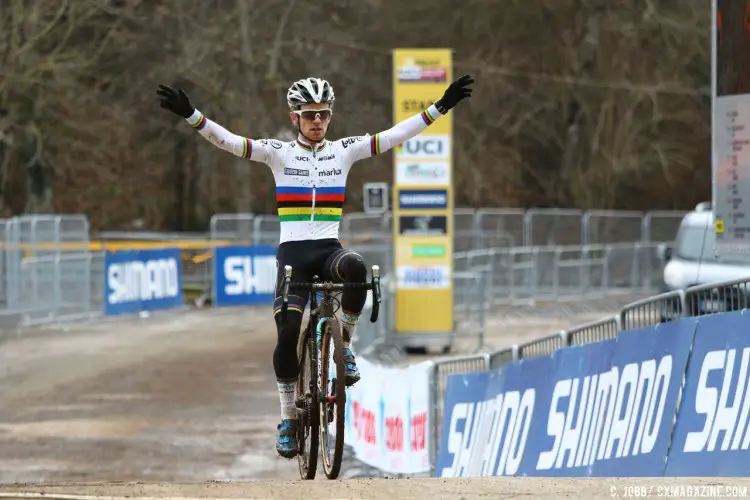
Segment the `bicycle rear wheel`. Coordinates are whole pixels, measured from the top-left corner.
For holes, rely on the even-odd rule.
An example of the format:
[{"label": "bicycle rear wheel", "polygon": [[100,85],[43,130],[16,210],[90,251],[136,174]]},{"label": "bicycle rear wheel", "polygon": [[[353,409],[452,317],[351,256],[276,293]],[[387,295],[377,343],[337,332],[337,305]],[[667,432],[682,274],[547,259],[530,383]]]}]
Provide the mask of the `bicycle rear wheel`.
[{"label": "bicycle rear wheel", "polygon": [[345,369],[343,347],[343,341],[339,324],[335,318],[331,318],[326,321],[323,332],[320,361],[321,365],[321,378],[320,385],[321,395],[319,407],[320,411],[320,442],[324,471],[329,480],[337,478],[340,470],[343,452],[345,427],[346,393]]},{"label": "bicycle rear wheel", "polygon": [[297,399],[296,404],[298,411],[298,460],[301,479],[314,479],[316,475],[319,441],[319,420],[318,403],[319,399],[317,385],[317,370],[316,353],[311,342],[312,330],[311,322],[308,322],[308,326],[299,337],[298,344],[298,350],[299,369],[297,381]]}]

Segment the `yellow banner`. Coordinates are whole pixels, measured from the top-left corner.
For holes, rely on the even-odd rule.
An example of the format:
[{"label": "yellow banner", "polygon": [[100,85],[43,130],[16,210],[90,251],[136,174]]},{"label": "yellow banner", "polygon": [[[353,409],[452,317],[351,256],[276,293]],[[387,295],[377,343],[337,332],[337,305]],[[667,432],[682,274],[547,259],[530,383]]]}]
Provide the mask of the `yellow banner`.
[{"label": "yellow banner", "polygon": [[[439,118],[420,134],[394,149],[394,186],[393,201],[394,259],[397,282],[396,288],[395,331],[401,335],[450,333],[453,329],[453,218],[452,181],[452,114]],[[418,114],[439,99],[453,79],[452,62],[452,49],[395,49],[393,57],[394,124]]]}]

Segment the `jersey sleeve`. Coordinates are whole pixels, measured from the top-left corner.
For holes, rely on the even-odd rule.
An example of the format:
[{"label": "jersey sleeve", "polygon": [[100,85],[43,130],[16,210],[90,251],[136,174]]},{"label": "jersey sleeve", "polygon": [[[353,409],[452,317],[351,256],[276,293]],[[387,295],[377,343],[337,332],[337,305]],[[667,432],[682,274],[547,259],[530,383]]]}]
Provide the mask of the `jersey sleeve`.
[{"label": "jersey sleeve", "polygon": [[353,162],[385,153],[394,147],[416,136],[441,116],[442,116],[433,103],[422,112],[400,122],[391,128],[373,135],[368,134],[364,136],[342,139],[342,147],[351,148],[350,159]]},{"label": "jersey sleeve", "polygon": [[185,120],[203,137],[216,146],[239,157],[270,165],[276,156],[276,152],[281,149],[281,142],[272,140],[255,140],[232,133],[220,125],[206,118],[197,108],[192,115]]}]

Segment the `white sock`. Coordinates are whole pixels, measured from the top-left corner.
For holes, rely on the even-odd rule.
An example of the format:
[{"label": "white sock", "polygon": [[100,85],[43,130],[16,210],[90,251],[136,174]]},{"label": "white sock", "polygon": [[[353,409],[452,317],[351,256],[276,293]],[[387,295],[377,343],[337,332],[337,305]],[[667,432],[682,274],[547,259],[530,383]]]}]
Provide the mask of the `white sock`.
[{"label": "white sock", "polygon": [[296,381],[290,382],[285,382],[277,381],[277,386],[279,394],[281,407],[281,419],[297,419],[297,412],[295,404],[296,396],[296,389],[297,383]]},{"label": "white sock", "polygon": [[343,311],[341,317],[341,321],[342,329],[346,331],[343,336],[344,338],[344,345],[346,348],[350,348],[350,343],[354,336],[355,331],[359,318],[360,314],[355,314]]}]

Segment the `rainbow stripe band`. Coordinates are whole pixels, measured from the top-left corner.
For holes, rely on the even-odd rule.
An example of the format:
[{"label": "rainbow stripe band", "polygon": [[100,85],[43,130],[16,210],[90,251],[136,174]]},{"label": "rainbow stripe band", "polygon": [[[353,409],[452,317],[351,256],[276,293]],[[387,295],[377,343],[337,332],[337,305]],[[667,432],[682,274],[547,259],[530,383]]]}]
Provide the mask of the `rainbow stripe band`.
[{"label": "rainbow stripe band", "polygon": [[201,112],[199,120],[196,123],[192,125],[195,129],[200,130],[202,130],[205,126],[207,121],[204,115],[203,116]]},{"label": "rainbow stripe band", "polygon": [[[280,216],[295,215],[305,215],[309,217],[313,212],[312,207],[287,207],[285,208],[278,208],[278,213]],[[317,207],[317,205],[314,210],[315,215],[335,215],[340,217],[342,213],[342,208]]]},{"label": "rainbow stripe band", "polygon": [[313,188],[297,186],[277,186],[276,190],[277,208],[280,222],[303,221],[319,221],[323,222],[340,221],[345,197],[345,186],[329,187],[320,187],[315,189],[315,206],[313,210]]},{"label": "rainbow stripe band", "polygon": [[431,116],[428,109],[425,109],[421,114],[421,116],[423,120],[427,126],[431,125],[435,120],[435,118]]},{"label": "rainbow stripe band", "polygon": [[371,151],[371,156],[376,156],[381,153],[380,152],[379,134],[374,134],[376,135],[372,136],[370,140],[371,144],[370,143]]},{"label": "rainbow stripe band", "polygon": [[251,140],[247,138],[243,138],[243,150],[242,157],[246,159],[250,158],[252,154],[252,144]]},{"label": "rainbow stripe band", "polygon": [[317,210],[313,220],[310,214],[299,214],[283,215],[279,215],[280,222],[293,222],[306,221],[329,222],[337,222],[341,220],[341,215],[318,215]]},{"label": "rainbow stripe band", "polygon": [[[287,309],[288,312],[297,312],[301,314],[303,314],[303,307],[302,307],[298,305],[288,304]],[[280,313],[281,313],[282,305],[277,305],[279,306],[274,307],[274,316]]]},{"label": "rainbow stripe band", "polygon": [[[307,151],[311,151],[313,150],[312,146],[306,144],[298,140],[296,141],[298,145],[298,146]],[[324,148],[327,143],[324,139],[319,144],[317,148],[317,152],[318,152]]]},{"label": "rainbow stripe band", "polygon": [[[292,222],[307,221],[311,221],[311,214],[296,214],[294,215],[280,215],[279,218],[280,222]],[[341,215],[318,215],[316,210],[316,214],[312,222],[337,222],[341,220]]]}]

